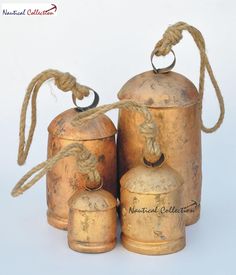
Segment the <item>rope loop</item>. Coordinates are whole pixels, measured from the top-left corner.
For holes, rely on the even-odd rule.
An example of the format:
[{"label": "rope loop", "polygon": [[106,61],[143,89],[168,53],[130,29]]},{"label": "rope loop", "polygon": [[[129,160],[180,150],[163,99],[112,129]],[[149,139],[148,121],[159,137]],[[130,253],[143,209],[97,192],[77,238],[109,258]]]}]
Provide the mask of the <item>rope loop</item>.
[{"label": "rope loop", "polygon": [[[11,193],[12,196],[15,197],[20,195],[30,188],[38,181],[49,171],[50,171],[57,162],[66,157],[75,156],[78,167],[78,170],[80,173],[88,176],[88,182],[86,187],[92,189],[96,188],[101,185],[101,178],[99,173],[96,168],[97,164],[97,158],[82,144],[76,143],[72,143],[63,148],[63,149],[54,156],[47,160],[39,164],[26,173],[18,182],[13,189]],[[30,181],[29,179],[34,175],[34,176]]]},{"label": "rope loop", "polygon": [[[162,38],[156,45],[153,51],[151,56],[155,55],[158,56],[165,56],[171,51],[173,46],[179,43],[183,36],[182,34],[184,30],[188,31],[191,35],[195,42],[199,50],[200,56],[200,67],[199,88],[200,107],[201,117],[201,126],[202,130],[206,133],[211,133],[216,131],[221,125],[223,123],[225,112],[224,102],[222,94],[214,75],[213,71],[209,62],[205,47],[205,42],[203,36],[199,30],[192,26],[184,22],[179,22],[175,24],[168,27],[164,33]],[[205,73],[206,69],[208,73],[216,94],[220,109],[220,114],[216,123],[211,127],[206,127],[203,122],[202,113],[203,98],[204,94],[205,77]]]},{"label": "rope loop", "polygon": [[[69,73],[63,73],[56,70],[50,69],[42,72],[33,78],[28,86],[22,106],[21,110],[20,121],[19,136],[18,159],[18,164],[23,165],[26,160],[31,146],[36,125],[37,117],[37,96],[40,88],[44,82],[50,79],[54,78],[55,84],[58,88],[64,92],[72,91],[72,95],[76,98],[80,99],[80,100],[89,95],[90,87],[80,85],[76,80],[76,78]],[[26,126],[26,120],[27,110],[29,106],[31,100],[31,119],[30,126],[27,139],[26,136],[25,130]]]}]

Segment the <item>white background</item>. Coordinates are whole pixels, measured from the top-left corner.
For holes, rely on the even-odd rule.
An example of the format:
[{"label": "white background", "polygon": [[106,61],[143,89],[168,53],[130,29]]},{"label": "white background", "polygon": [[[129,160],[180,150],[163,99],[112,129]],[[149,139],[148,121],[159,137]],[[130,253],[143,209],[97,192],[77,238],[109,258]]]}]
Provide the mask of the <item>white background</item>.
[{"label": "white background", "polygon": [[[232,275],[236,274],[235,261],[236,234],[235,199],[236,188],[235,175],[235,120],[236,116],[235,67],[235,33],[236,25],[235,14],[236,6],[235,1],[206,0],[200,1],[118,0],[90,0],[66,1],[55,2],[58,7],[58,15],[54,17],[13,17],[0,16],[0,127],[1,154],[0,161],[1,178],[0,187],[0,274],[112,274],[209,274]],[[33,144],[26,164],[19,168],[16,163],[18,141],[19,113],[27,85],[35,75],[45,69],[52,68],[70,72],[75,75],[80,83],[89,85],[98,91],[101,97],[101,104],[115,101],[118,90],[133,75],[150,69],[149,55],[155,44],[161,37],[167,26],[181,20],[188,22],[201,30],[205,38],[210,61],[225,98],[226,112],[224,125],[215,133],[211,135],[202,134],[203,152],[203,179],[202,216],[198,223],[187,228],[187,247],[177,254],[162,256],[143,256],[126,251],[120,244],[111,252],[98,255],[80,254],[68,249],[66,232],[57,230],[49,226],[46,221],[45,178],[24,195],[15,199],[10,196],[10,190],[23,174],[46,157],[47,125],[59,113],[72,106],[70,93],[64,94],[57,90],[52,82],[44,85],[40,91],[38,99],[38,123]],[[198,86],[199,62],[199,54],[190,36],[185,33],[184,38],[175,48],[177,63],[175,70],[185,75]],[[218,114],[218,109],[212,86],[207,78],[204,106],[204,121],[209,125],[213,124]],[[116,115],[113,111],[110,116],[116,121]],[[162,62],[168,63],[168,58]]]}]

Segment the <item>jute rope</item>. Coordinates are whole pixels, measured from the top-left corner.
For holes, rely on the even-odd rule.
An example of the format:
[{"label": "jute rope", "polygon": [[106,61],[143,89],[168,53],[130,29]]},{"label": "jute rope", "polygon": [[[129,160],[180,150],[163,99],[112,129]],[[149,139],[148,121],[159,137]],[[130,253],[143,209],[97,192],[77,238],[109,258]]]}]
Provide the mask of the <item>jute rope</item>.
[{"label": "jute rope", "polygon": [[[86,86],[83,86],[76,82],[76,78],[67,72],[66,74],[56,70],[50,69],[42,72],[32,79],[27,89],[21,110],[20,123],[19,136],[18,159],[18,164],[22,166],[25,162],[32,142],[34,131],[35,131],[37,115],[36,114],[36,106],[37,96],[40,88],[43,83],[48,80],[54,78],[55,84],[58,88],[64,92],[71,91],[74,96],[78,99],[82,99],[89,95],[90,88]],[[27,110],[31,98],[31,122],[30,126],[27,141],[25,137],[26,120]]]},{"label": "jute rope", "polygon": [[89,120],[93,119],[99,115],[109,111],[116,108],[121,109],[128,109],[140,112],[144,117],[145,121],[139,126],[139,130],[145,139],[145,144],[143,154],[146,160],[153,163],[157,161],[161,157],[161,152],[160,147],[157,141],[157,128],[156,124],[153,120],[152,115],[147,107],[134,101],[128,100],[121,100],[123,101],[116,102],[112,104],[107,104],[78,114],[72,123],[75,126],[84,123]]},{"label": "jute rope", "polygon": [[[84,145],[76,143],[74,143],[65,147],[57,154],[51,158],[39,164],[33,168],[22,177],[18,182],[13,189],[11,193],[13,197],[18,196],[31,187],[40,179],[60,160],[66,157],[72,156],[76,157],[77,167],[78,165],[78,171],[82,174],[87,175],[89,182],[93,183],[100,184],[101,180],[100,176],[96,168],[97,162],[97,158],[88,151]],[[36,173],[37,173],[28,183],[24,183],[32,177]],[[89,188],[89,183],[88,186]]]},{"label": "jute rope", "polygon": [[222,95],[207,56],[205,46],[205,42],[203,37],[200,31],[194,27],[183,22],[179,22],[175,24],[168,27],[164,34],[162,39],[157,43],[153,51],[156,56],[164,56],[168,54],[171,50],[173,46],[177,44],[182,38],[182,32],[185,30],[189,32],[193,38],[199,50],[200,54],[200,70],[199,85],[200,107],[201,115],[202,113],[202,105],[204,92],[205,74],[205,70],[207,70],[211,81],[215,90],[216,95],[219,103],[220,109],[220,114],[218,120],[214,126],[210,128],[205,127],[201,116],[202,130],[206,133],[211,133],[217,130],[221,125],[223,121],[225,112],[224,103]]}]

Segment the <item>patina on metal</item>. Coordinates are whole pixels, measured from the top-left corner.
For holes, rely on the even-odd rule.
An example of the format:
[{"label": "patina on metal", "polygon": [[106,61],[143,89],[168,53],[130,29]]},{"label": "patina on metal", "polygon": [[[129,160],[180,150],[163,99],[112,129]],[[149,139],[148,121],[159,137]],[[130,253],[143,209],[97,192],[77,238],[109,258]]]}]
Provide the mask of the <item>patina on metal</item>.
[{"label": "patina on metal", "polygon": [[137,253],[151,255],[159,255],[173,253],[183,249],[185,245],[185,225],[183,217],[183,213],[181,208],[182,188],[183,181],[177,172],[176,172],[166,164],[162,162],[163,163],[156,167],[141,165],[133,168],[123,175],[120,182],[121,186],[121,202],[122,244],[129,250]]},{"label": "patina on metal", "polygon": [[[57,116],[50,124],[48,128],[49,133],[48,144],[48,158],[50,158],[59,152],[63,148],[69,144],[78,142],[86,146],[86,148],[98,158],[98,164],[97,168],[104,181],[104,189],[109,190],[115,197],[117,192],[116,179],[116,147],[115,140],[116,128],[110,119],[106,115],[101,115],[81,125],[75,126],[72,122],[78,113],[77,108],[72,108]],[[49,224],[60,229],[67,229],[68,217],[68,199],[74,194],[77,189],[84,190],[85,186],[85,182],[84,178],[77,169],[76,160],[72,156],[59,161],[47,174],[47,198],[48,210],[47,215]]]},{"label": "patina on metal", "polygon": [[115,197],[107,191],[101,189],[99,190],[85,190],[76,192],[69,201],[69,210],[68,237],[68,243],[70,248],[78,252],[97,253],[106,252],[112,250],[116,244],[116,234],[117,222],[116,205],[117,203]]},{"label": "patina on metal", "polygon": [[[121,226],[122,232],[121,237],[123,246],[133,252],[150,255],[159,255],[173,253],[182,249],[185,245],[185,225],[182,206],[182,190],[183,180],[178,173],[165,163],[165,157],[157,140],[159,131],[157,131],[156,126],[152,117],[147,115],[148,109],[142,113],[147,117],[144,123],[139,123],[139,132],[137,135],[146,137],[141,142],[141,156],[142,164],[138,164],[123,175],[120,180],[121,220]],[[175,209],[174,213],[171,209]],[[154,151],[152,148],[156,148]]]},{"label": "patina on metal", "polygon": [[77,153],[76,161],[79,172],[84,175],[87,175],[87,179],[85,182],[84,190],[79,189],[70,199],[68,203],[69,207],[68,236],[68,244],[70,248],[78,252],[95,253],[107,252],[114,248],[116,243],[116,227],[117,229],[116,198],[110,193],[102,189],[104,182],[100,174],[97,169],[98,161],[95,155],[90,152],[84,145],[83,147],[83,151],[79,156]]},{"label": "patina on metal", "polygon": [[[151,63],[154,71],[144,72],[132,78],[123,86],[118,94],[119,100],[130,99],[145,104],[152,113],[160,129],[160,141],[163,152],[167,159],[167,163],[181,174],[184,180],[184,207],[188,206],[194,201],[198,206],[191,212],[185,214],[185,219],[186,225],[193,224],[199,219],[200,213],[201,187],[202,182],[201,161],[201,130],[207,133],[211,133],[217,130],[221,125],[223,121],[225,111],[223,98],[209,61],[206,51],[205,41],[200,31],[194,27],[184,22],[179,22],[168,27],[162,37],[155,46],[151,55]],[[136,133],[137,129],[136,126],[140,121],[139,115],[131,110],[121,110],[119,118],[118,134],[119,162],[118,164],[120,177],[129,169],[140,163],[141,149],[141,142],[140,138]],[[199,51],[201,60],[200,65],[199,87],[198,91],[192,82],[182,75],[171,71],[175,64],[176,58],[172,48],[183,38],[183,31],[187,31],[192,37]],[[203,98],[204,94],[205,74],[207,72],[214,89],[219,104],[220,112],[217,122],[211,127],[206,127],[203,122],[202,115]],[[153,57],[165,56],[171,53],[173,54],[174,60],[171,65],[165,68],[157,69],[153,61]]]},{"label": "patina on metal", "polygon": [[[42,177],[47,167],[47,198],[48,210],[47,215],[49,224],[60,229],[67,229],[68,217],[68,201],[77,189],[85,189],[84,177],[78,171],[75,158],[71,156],[60,159],[52,168],[50,160],[55,161],[59,153],[64,151],[67,146],[77,143],[83,143],[98,159],[98,169],[104,180],[104,188],[110,191],[116,196],[116,149],[115,138],[116,128],[110,119],[105,114],[98,117],[81,126],[77,126],[72,123],[77,114],[94,107],[99,103],[99,96],[94,90],[87,86],[79,84],[74,76],[69,73],[64,73],[57,70],[50,69],[40,73],[33,78],[28,86],[21,109],[19,138],[18,159],[19,165],[25,164],[32,142],[37,120],[37,98],[40,88],[46,80],[53,79],[56,86],[63,92],[72,92],[72,99],[76,107],[68,110],[58,115],[50,124],[48,128],[49,135],[48,142],[48,160],[31,169],[16,185],[12,192],[13,197],[20,195],[29,188]],[[81,100],[92,92],[94,96],[92,104],[86,107],[81,107],[77,105],[76,100]],[[28,134],[26,136],[26,115],[31,101],[31,120]],[[28,179],[29,173],[33,174],[42,168],[44,169],[32,180],[25,184],[25,180]]]},{"label": "patina on metal", "polygon": [[[176,169],[183,178],[185,183],[184,186],[183,207],[187,205],[193,200],[200,202],[201,188],[201,181],[202,177],[201,170],[201,124],[199,110],[199,101],[198,93],[193,83],[180,74],[174,72],[162,73],[158,73],[154,71],[149,71],[138,75],[129,80],[122,88],[118,94],[119,100],[131,99],[144,104],[148,107],[159,129],[159,142],[166,159],[167,164]],[[142,151],[143,143],[142,138],[138,133],[138,126],[143,118],[137,111],[122,109],[119,114],[118,133],[118,168],[120,177],[127,171],[133,167],[139,165],[142,159]],[[186,224],[192,224],[198,220],[200,212],[199,206],[193,212],[185,213]]]}]

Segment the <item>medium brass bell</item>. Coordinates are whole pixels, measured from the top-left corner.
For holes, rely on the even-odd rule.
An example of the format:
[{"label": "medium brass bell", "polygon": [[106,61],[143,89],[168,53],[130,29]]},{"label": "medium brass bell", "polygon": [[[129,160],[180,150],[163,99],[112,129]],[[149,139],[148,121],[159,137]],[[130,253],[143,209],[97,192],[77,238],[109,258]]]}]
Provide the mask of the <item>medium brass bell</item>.
[{"label": "medium brass bell", "polygon": [[116,215],[116,200],[113,195],[103,189],[98,190],[85,190],[76,192],[69,201],[69,209],[68,236],[68,243],[70,248],[78,252],[97,253],[106,252],[111,250],[115,247],[116,243],[117,213]]},{"label": "medium brass bell", "polygon": [[[146,120],[142,123],[139,122],[137,135],[141,134],[141,158],[145,162],[126,172],[121,179],[121,209],[122,241],[123,245],[129,250],[139,253],[151,255],[155,255],[172,253],[182,249],[185,245],[185,226],[182,205],[182,189],[183,181],[179,174],[165,163],[165,157],[161,152],[159,144],[156,139],[158,134],[157,128],[152,116],[147,107],[134,101],[128,100],[125,100],[115,103],[102,106],[88,111],[84,114],[78,115],[77,121],[78,125],[85,123],[99,115],[115,108],[132,111],[141,115]],[[131,132],[127,138],[131,144],[137,137]]]},{"label": "medium brass bell", "polygon": [[[98,159],[98,164],[97,168],[104,181],[104,189],[108,190],[116,196],[116,149],[115,139],[116,129],[112,121],[105,115],[101,115],[80,126],[75,126],[72,121],[78,114],[97,105],[100,98],[95,91],[89,87],[80,85],[72,75],[54,70],[48,70],[41,73],[34,78],[29,85],[23,102],[20,123],[20,139],[18,157],[18,162],[21,166],[25,162],[31,145],[36,124],[36,101],[39,90],[44,81],[53,78],[58,88],[65,92],[71,90],[74,103],[76,104],[76,99],[81,99],[86,96],[88,96],[90,92],[94,92],[94,101],[91,106],[85,107],[78,107],[67,110],[53,119],[48,128],[49,135],[48,140],[48,159],[53,158],[59,152],[71,144],[80,143],[84,144]],[[47,202],[48,208],[47,215],[49,224],[60,229],[67,229],[68,217],[68,201],[78,188],[84,191],[85,185],[85,181],[83,175],[78,171],[75,158],[73,156],[69,156],[58,161],[47,173]],[[30,99],[32,106],[32,119],[28,137],[25,142],[25,130],[26,114]],[[11,194],[16,197],[20,192],[17,187]]]},{"label": "medium brass bell", "polygon": [[[150,112],[143,106],[140,113],[145,116],[145,121],[139,124],[138,130],[142,137],[142,155],[141,157],[142,163],[131,169],[123,175],[120,181],[121,221],[121,237],[123,246],[131,251],[143,254],[154,255],[168,254],[181,250],[185,245],[185,225],[182,206],[182,189],[183,181],[180,175],[165,163],[165,157],[162,153],[157,139],[158,133],[156,125]],[[132,140],[133,136],[128,138]],[[174,213],[171,209],[175,209]]]},{"label": "medium brass bell", "polygon": [[123,175],[120,182],[121,188],[121,202],[122,244],[129,250],[138,253],[150,255],[157,255],[173,253],[182,249],[185,245],[185,225],[183,217],[183,213],[181,208],[182,204],[181,198],[183,181],[177,173],[165,163],[155,167],[142,165],[133,168]]},{"label": "medium brass bell", "polygon": [[[182,37],[183,30],[189,31],[197,44],[202,58],[200,76],[199,93],[191,81],[181,74],[171,71],[175,64],[175,54],[173,63],[169,67],[161,69],[156,69],[152,61],[153,70],[139,74],[130,79],[121,89],[118,94],[119,100],[134,100],[139,103],[145,104],[151,112],[155,121],[159,128],[159,140],[162,150],[166,157],[166,162],[178,172],[184,180],[184,184],[183,207],[188,207],[194,200],[198,206],[185,213],[185,219],[186,225],[193,224],[199,219],[200,211],[201,185],[202,180],[201,159],[201,127],[204,132],[210,133],[219,128],[223,120],[224,114],[224,105],[220,90],[215,79],[205,52],[205,47],[204,40],[200,32],[182,21],[168,28],[163,37],[157,44],[151,55],[151,61],[154,55],[165,55],[170,52],[174,53],[171,49]],[[118,128],[118,161],[119,177],[132,168],[140,164],[142,153],[142,139],[138,133],[137,125],[139,125],[142,118],[139,113],[132,110],[120,110]],[[204,75],[206,69],[209,74],[217,95],[220,105],[221,113],[218,121],[215,126],[211,128],[207,128],[203,125],[201,117],[202,101],[204,89]]]},{"label": "medium brass bell", "polygon": [[[68,110],[56,117],[50,124],[48,129],[49,133],[48,146],[48,158],[50,158],[59,152],[64,147],[72,143],[78,142],[86,146],[98,159],[98,164],[97,168],[104,180],[104,189],[109,190],[115,197],[117,192],[116,179],[116,147],[115,140],[116,128],[110,119],[105,115],[101,115],[92,120],[90,120],[82,125],[77,126],[73,126],[73,119],[77,116],[78,112],[75,107],[72,109]],[[77,188],[84,189],[85,185],[84,177],[78,171],[75,158],[69,157],[59,161],[47,174],[47,198],[48,210],[47,214],[49,224],[61,229],[66,229],[68,220],[68,200],[74,193]]]}]

